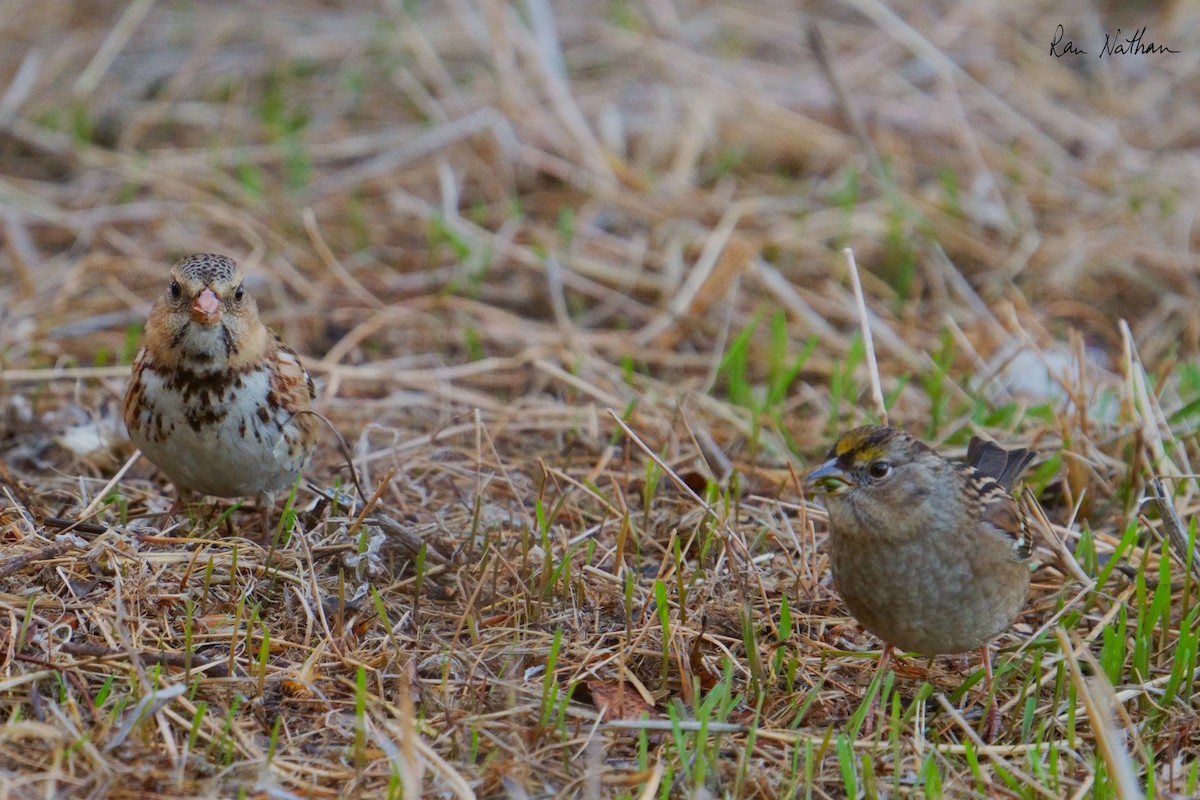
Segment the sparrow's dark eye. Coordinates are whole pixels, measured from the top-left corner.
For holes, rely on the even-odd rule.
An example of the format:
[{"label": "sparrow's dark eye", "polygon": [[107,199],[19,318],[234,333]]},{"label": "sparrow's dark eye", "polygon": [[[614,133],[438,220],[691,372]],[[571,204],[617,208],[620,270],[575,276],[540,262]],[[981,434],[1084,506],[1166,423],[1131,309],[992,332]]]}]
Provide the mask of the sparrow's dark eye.
[{"label": "sparrow's dark eye", "polygon": [[245,291],[243,286],[245,285],[239,284],[234,293],[234,300],[239,302],[243,299]]},{"label": "sparrow's dark eye", "polygon": [[892,472],[892,465],[886,461],[876,461],[869,465],[868,469],[868,473],[872,478],[881,479],[888,477]]},{"label": "sparrow's dark eye", "polygon": [[176,281],[172,281],[169,287],[169,295],[173,301],[179,301],[182,295],[182,286]]}]

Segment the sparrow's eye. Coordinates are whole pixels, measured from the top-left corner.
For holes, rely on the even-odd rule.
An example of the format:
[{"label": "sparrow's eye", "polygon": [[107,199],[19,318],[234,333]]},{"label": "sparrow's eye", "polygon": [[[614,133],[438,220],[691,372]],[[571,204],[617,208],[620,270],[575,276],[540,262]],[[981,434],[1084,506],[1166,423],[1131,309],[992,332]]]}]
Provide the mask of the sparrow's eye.
[{"label": "sparrow's eye", "polygon": [[238,302],[242,301],[245,292],[243,284],[239,284],[234,293],[234,300]]},{"label": "sparrow's eye", "polygon": [[176,281],[172,281],[169,287],[169,295],[173,301],[179,301],[182,295],[182,286]]},{"label": "sparrow's eye", "polygon": [[883,479],[889,476],[892,472],[892,466],[889,462],[880,460],[872,463],[868,468],[868,473],[872,478],[879,479]]}]

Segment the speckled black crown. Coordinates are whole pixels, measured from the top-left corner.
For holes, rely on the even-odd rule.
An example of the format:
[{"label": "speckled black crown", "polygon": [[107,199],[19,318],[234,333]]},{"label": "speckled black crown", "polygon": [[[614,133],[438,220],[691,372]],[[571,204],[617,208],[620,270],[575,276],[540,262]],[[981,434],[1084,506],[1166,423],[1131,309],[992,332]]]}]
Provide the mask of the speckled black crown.
[{"label": "speckled black crown", "polygon": [[174,268],[183,279],[200,281],[204,283],[225,282],[232,281],[239,272],[236,262],[225,256],[217,254],[194,254],[181,259]]}]

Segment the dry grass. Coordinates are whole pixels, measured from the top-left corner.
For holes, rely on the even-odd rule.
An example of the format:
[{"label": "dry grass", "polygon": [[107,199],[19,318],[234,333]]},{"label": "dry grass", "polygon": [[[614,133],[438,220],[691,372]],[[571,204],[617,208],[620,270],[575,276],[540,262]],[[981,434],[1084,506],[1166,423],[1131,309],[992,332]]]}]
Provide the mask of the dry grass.
[{"label": "dry grass", "polygon": [[[1197,792],[1196,580],[1184,556],[1196,525],[1200,249],[1200,19],[1191,4],[1140,21],[1180,54],[1097,59],[1102,25],[1088,5],[849,0],[826,4],[646,2],[255,3],[202,12],[200,4],[0,2],[0,537],[0,797],[745,796],[918,794],[1117,797]],[[953,453],[976,431],[1046,453],[1030,484],[1046,510],[1033,595],[996,661],[1005,730],[993,746],[978,742],[978,663],[907,660],[884,684],[887,721],[860,737],[878,643],[848,619],[829,582],[820,509],[803,504],[796,478],[841,429],[871,418],[873,406],[842,247],[857,253],[890,418]],[[242,261],[266,318],[303,354],[322,387],[318,406],[347,438],[370,506],[351,494],[348,467],[328,434],[295,499],[292,535],[264,543],[252,512],[219,502],[194,509],[187,524],[158,529],[172,492],[144,460],[132,464],[117,412],[139,325],[172,260],[192,251],[222,251]],[[1092,56],[1054,59],[1047,51],[1057,23]],[[1153,474],[1167,476],[1163,510],[1141,503]],[[824,69],[805,31],[817,19],[830,56]],[[1182,549],[1164,545],[1173,515]]]}]

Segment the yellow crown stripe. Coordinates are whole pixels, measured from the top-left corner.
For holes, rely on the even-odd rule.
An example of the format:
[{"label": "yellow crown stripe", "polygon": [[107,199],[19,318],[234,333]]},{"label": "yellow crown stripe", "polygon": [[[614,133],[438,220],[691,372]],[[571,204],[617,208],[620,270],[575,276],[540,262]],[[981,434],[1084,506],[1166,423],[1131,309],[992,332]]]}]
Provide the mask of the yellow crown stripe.
[{"label": "yellow crown stripe", "polygon": [[835,456],[841,458],[852,454],[856,460],[869,460],[877,458],[885,454],[885,449],[881,441],[881,430],[873,426],[849,432],[839,439],[835,445]]}]

